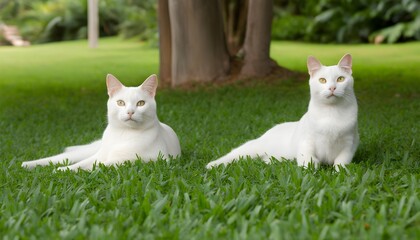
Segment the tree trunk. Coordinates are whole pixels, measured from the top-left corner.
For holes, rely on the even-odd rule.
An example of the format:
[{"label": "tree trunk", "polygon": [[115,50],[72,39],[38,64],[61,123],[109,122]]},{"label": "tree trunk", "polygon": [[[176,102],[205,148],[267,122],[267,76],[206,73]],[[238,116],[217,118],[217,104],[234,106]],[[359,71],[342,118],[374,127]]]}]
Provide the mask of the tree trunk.
[{"label": "tree trunk", "polygon": [[222,79],[226,76],[229,70],[229,57],[226,46],[224,35],[222,18],[219,1],[199,0],[169,0],[169,11],[171,27],[172,63],[171,76],[172,86],[178,85],[193,81],[210,81]]},{"label": "tree trunk", "polygon": [[248,0],[220,0],[221,4],[224,21],[224,26],[227,46],[230,56],[237,57],[238,52],[242,47],[244,42],[246,29],[246,25],[248,9]]},{"label": "tree trunk", "polygon": [[270,74],[273,68],[277,64],[269,58],[271,35],[271,26],[273,14],[273,0],[249,0],[249,9],[248,13],[246,35],[244,45],[244,64],[240,72],[241,77],[261,77]]},{"label": "tree trunk", "polygon": [[160,62],[159,77],[161,82],[167,83],[171,83],[171,69],[172,55],[171,50],[172,52],[171,45],[171,30],[169,14],[169,9],[168,0],[158,0],[158,14],[159,36],[159,58]]},{"label": "tree trunk", "polygon": [[88,0],[88,37],[89,47],[91,48],[95,48],[98,46],[99,28],[99,23],[98,4],[98,0]]}]

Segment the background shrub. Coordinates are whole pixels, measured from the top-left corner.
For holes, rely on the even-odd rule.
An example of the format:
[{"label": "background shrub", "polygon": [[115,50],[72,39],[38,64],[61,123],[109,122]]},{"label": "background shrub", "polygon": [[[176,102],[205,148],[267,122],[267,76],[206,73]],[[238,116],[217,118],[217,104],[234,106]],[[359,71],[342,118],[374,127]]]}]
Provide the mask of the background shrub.
[{"label": "background shrub", "polygon": [[[0,22],[11,24],[18,25],[22,36],[34,43],[41,43],[57,41],[80,39],[87,37],[87,0],[21,0],[3,0],[0,4]],[[120,34],[125,37],[137,37],[142,40],[156,39],[157,26],[156,19],[156,3],[152,0],[99,0],[99,6],[100,36],[112,36]]]},{"label": "background shrub", "polygon": [[[280,40],[293,40],[326,43],[342,43],[383,42],[392,43],[416,40],[420,40],[420,3],[416,0],[382,0],[378,1],[366,0],[275,0],[275,5],[272,32],[273,39]],[[18,25],[24,38],[34,43],[39,43],[87,38],[87,0],[0,0],[0,22]],[[107,36],[120,35],[126,38],[136,37],[141,40],[157,45],[157,0],[100,0],[100,36]]]},{"label": "background shrub", "polygon": [[[400,1],[390,0],[370,1],[372,0],[326,0],[316,1],[312,0],[282,1],[276,1],[276,8],[282,10],[276,11],[275,18],[273,22],[273,37],[276,39],[286,39],[303,40],[313,42],[330,43],[334,42],[339,43],[350,43],[371,42],[375,41],[375,37],[379,36],[381,40],[390,43],[414,40],[420,40],[420,3],[416,0],[404,0]],[[302,33],[294,39],[295,33],[285,26],[281,19],[285,17],[284,12],[292,16],[286,21],[295,23]],[[298,26],[301,24],[306,24],[306,26]],[[283,34],[278,34],[278,32],[283,32]],[[306,21],[301,19],[305,17]]]}]

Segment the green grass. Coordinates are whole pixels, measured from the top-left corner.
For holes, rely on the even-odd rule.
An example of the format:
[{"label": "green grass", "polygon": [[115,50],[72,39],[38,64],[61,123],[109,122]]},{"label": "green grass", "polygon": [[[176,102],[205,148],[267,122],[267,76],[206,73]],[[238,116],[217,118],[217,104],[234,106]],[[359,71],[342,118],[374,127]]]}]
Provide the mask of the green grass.
[{"label": "green grass", "polygon": [[321,45],[285,42],[274,42],[272,48],[272,57],[282,65],[306,73],[306,55],[316,55],[324,64],[335,64],[344,53],[352,53],[354,60],[355,90],[359,103],[359,126],[361,144],[353,162],[348,167],[348,171],[334,172],[332,168],[302,169],[293,162],[275,162],[270,165],[248,159],[229,166],[206,171],[205,164],[224,154],[237,145],[260,135],[276,123],[298,120],[306,110],[309,97],[308,83],[291,79],[267,83],[252,80],[250,84],[237,84],[215,87],[200,87],[190,90],[159,89],[157,97],[159,120],[172,126],[179,136],[182,147],[182,158],[170,162],[160,161],[153,163],[128,163],[118,168],[101,167],[91,172],[53,172],[54,166],[40,167],[30,171],[19,167],[22,161],[59,153],[65,146],[86,143],[100,137],[105,126],[106,105],[105,74],[112,73],[129,85],[137,85],[150,74],[158,71],[158,51],[135,42],[116,39],[102,39],[98,49],[87,49],[87,42],[69,42],[20,48],[0,47],[0,235],[5,239],[22,238],[107,239],[139,238],[145,239],[415,239],[420,237],[420,150],[419,146],[420,96],[420,43],[376,46],[370,45]]}]

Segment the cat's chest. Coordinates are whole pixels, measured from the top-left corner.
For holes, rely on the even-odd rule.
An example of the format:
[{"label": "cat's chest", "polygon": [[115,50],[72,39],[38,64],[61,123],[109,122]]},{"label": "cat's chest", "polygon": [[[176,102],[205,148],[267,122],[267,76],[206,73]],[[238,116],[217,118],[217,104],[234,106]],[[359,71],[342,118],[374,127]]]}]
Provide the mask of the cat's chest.
[{"label": "cat's chest", "polygon": [[112,146],[124,144],[133,145],[141,145],[139,146],[147,145],[154,141],[156,137],[157,133],[157,129],[154,129],[146,131],[142,131],[130,129],[117,129],[109,127],[104,131],[103,140],[108,146]]},{"label": "cat's chest", "polygon": [[334,141],[338,139],[342,136],[353,132],[357,124],[357,116],[356,116],[350,112],[331,112],[329,113],[319,114],[313,117],[310,122],[311,122],[310,127],[315,135],[320,138],[324,137],[329,139],[330,141]]},{"label": "cat's chest", "polygon": [[355,133],[356,133],[355,129],[357,126],[355,119],[351,119],[347,118],[343,120],[334,115],[334,117],[328,116],[323,116],[325,117],[318,118],[317,121],[313,122],[314,125],[312,129],[312,136],[311,138],[314,145],[314,153],[316,157],[320,160],[331,164],[338,155],[347,145],[353,141]]}]

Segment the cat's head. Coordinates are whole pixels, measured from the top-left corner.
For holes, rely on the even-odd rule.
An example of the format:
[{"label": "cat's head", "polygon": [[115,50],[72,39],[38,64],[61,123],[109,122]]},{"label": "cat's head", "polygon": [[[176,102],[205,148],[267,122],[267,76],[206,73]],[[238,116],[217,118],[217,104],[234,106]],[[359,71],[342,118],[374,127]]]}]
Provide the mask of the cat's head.
[{"label": "cat's head", "polygon": [[158,84],[157,75],[150,75],[139,87],[125,87],[117,78],[110,74],[107,74],[106,81],[109,98],[107,105],[108,109],[108,120],[109,124],[122,127],[139,128],[143,128],[153,123],[157,120],[156,113],[156,102],[154,98],[156,93],[156,89]]},{"label": "cat's head", "polygon": [[350,54],[345,54],[341,59],[337,65],[329,66],[325,66],[320,63],[315,57],[309,55],[307,62],[308,71],[310,76],[310,80],[309,80],[311,92],[311,99],[318,100],[324,103],[335,103],[342,100],[350,100],[354,94],[353,90],[353,86],[354,82],[352,75],[352,58]]}]

